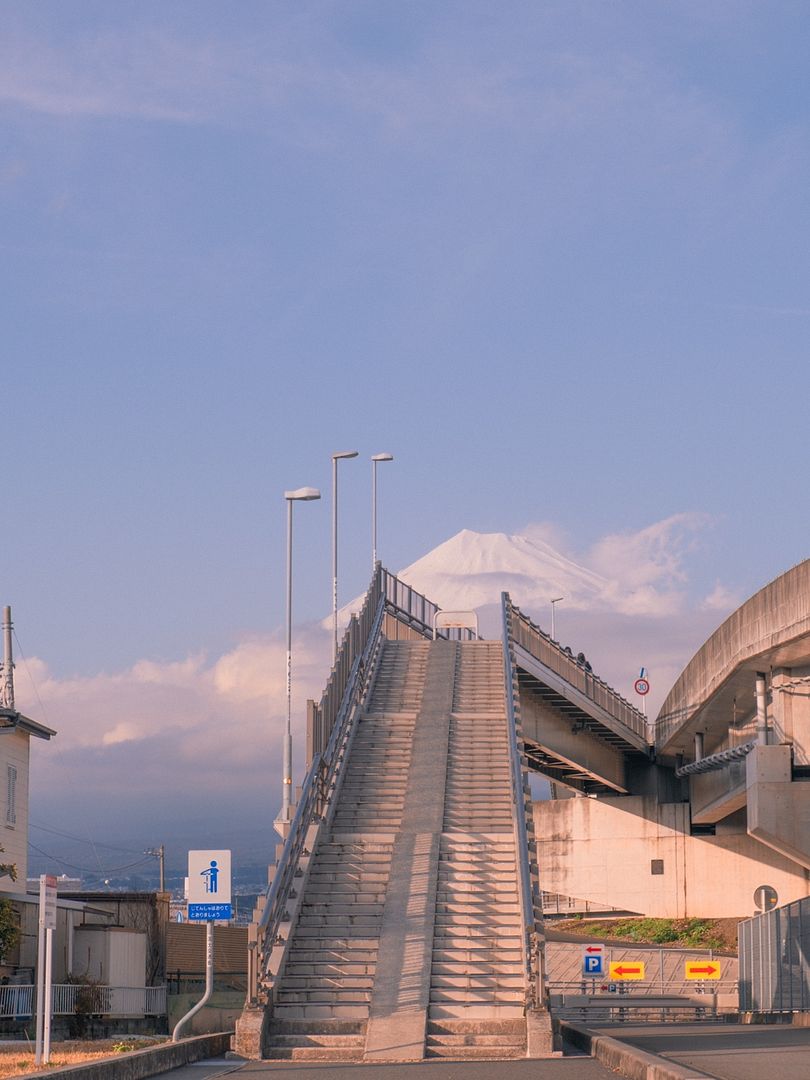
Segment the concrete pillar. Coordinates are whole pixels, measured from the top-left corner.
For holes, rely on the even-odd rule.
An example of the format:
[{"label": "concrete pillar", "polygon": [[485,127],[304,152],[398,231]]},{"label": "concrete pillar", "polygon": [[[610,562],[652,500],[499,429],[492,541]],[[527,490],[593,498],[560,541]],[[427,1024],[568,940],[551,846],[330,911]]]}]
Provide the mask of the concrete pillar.
[{"label": "concrete pillar", "polygon": [[766,674],[758,672],[756,676],[756,719],[757,742],[761,745],[767,745],[768,739],[767,710],[766,687]]}]

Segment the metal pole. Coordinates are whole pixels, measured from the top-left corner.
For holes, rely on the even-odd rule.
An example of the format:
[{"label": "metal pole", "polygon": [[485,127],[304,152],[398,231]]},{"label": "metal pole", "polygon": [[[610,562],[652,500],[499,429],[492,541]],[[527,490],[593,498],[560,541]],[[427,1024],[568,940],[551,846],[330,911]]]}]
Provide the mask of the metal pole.
[{"label": "metal pole", "polygon": [[43,1041],[45,996],[44,992],[45,972],[45,930],[42,911],[43,902],[41,885],[40,890],[40,902],[37,957],[37,1007],[35,1045],[35,1063],[38,1067],[42,1062],[42,1051]]},{"label": "metal pole", "polygon": [[159,861],[160,883],[160,891],[161,893],[165,892],[165,848],[162,843],[159,848]]},{"label": "metal pole", "polygon": [[338,460],[337,456],[333,454],[332,459],[332,578],[333,594],[332,598],[333,614],[333,637],[332,662],[334,666],[337,657],[338,639],[337,588],[337,564],[338,560],[337,537],[338,524],[337,505],[338,489],[337,464]]},{"label": "metal pole", "polygon": [[556,642],[555,615],[555,605],[559,602],[563,601],[565,597],[559,597],[551,600],[551,639]]},{"label": "metal pole", "polygon": [[293,525],[293,500],[288,498],[287,533],[287,578],[286,601],[286,722],[283,746],[283,780],[281,822],[289,822],[290,818],[291,761],[291,651],[292,629],[292,547]]},{"label": "metal pole", "polygon": [[206,924],[206,983],[204,996],[189,1012],[182,1017],[175,1027],[172,1036],[172,1042],[179,1042],[181,1030],[194,1015],[206,1005],[213,992],[213,976],[214,972],[213,955],[213,942],[214,922],[209,920]]},{"label": "metal pole", "polygon": [[389,453],[381,453],[372,456],[372,564],[372,577],[377,563],[377,486],[376,469],[378,462],[394,460],[393,455]]},{"label": "metal pole", "polygon": [[372,458],[372,576],[376,567],[377,559],[377,500],[376,473],[377,461]]},{"label": "metal pole", "polygon": [[53,929],[49,926],[45,932],[46,939],[45,950],[44,1005],[43,1056],[43,1063],[47,1065],[50,1059],[52,1002],[52,951]]},{"label": "metal pole", "polygon": [[3,610],[3,631],[4,645],[3,678],[2,692],[0,692],[0,702],[5,708],[13,710],[15,708],[14,693],[12,642],[12,629],[11,610],[10,606],[5,606]]}]

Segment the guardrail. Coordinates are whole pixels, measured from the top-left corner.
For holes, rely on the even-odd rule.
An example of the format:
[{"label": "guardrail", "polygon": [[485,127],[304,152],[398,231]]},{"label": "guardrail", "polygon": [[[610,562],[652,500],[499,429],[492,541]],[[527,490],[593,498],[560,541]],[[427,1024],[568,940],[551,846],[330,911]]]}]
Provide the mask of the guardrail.
[{"label": "guardrail", "polygon": [[511,612],[512,640],[608,714],[616,724],[623,726],[646,743],[650,743],[650,732],[647,717],[586,666],[588,661],[578,662],[571,652],[563,648],[512,603],[509,594],[505,593],[506,602]]},{"label": "guardrail", "polygon": [[519,707],[515,660],[512,645],[512,613],[508,594],[503,592],[502,599],[504,667],[505,673],[512,791],[515,827],[516,863],[518,871],[520,903],[522,922],[522,956],[526,993],[526,1003],[529,1008],[536,1009],[545,1006],[547,999],[544,985],[541,940],[542,936],[535,912],[535,894],[537,895],[539,911],[539,885],[533,880],[526,814],[531,813],[531,804],[527,805],[520,748],[518,744]]},{"label": "guardrail", "polygon": [[[167,986],[141,987],[123,987],[78,983],[52,985],[52,1016],[74,1015],[80,1011],[91,1015],[124,1017],[161,1016],[167,1013]],[[33,1015],[36,998],[35,986],[31,985],[5,985],[0,988],[0,1018],[26,1018]]]}]

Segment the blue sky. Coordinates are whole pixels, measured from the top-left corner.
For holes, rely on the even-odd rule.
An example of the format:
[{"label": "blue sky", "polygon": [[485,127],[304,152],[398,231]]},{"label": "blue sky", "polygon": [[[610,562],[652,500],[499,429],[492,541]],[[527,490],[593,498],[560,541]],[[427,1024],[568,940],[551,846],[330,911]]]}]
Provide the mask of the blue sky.
[{"label": "blue sky", "polygon": [[[0,2],[0,293],[2,300],[6,528],[0,599],[13,605],[21,644],[59,680],[115,673],[144,660],[169,665],[199,654],[218,657],[253,636],[277,633],[284,607],[284,489],[312,483],[328,495],[331,451],[356,446],[363,459],[342,465],[342,599],[361,593],[369,576],[369,454],[388,449],[397,459],[380,472],[380,553],[389,567],[405,566],[461,529],[517,533],[529,523],[550,523],[573,555],[678,514],[709,515],[690,553],[685,589],[697,599],[720,582],[740,599],[807,554],[806,437],[808,299],[808,29],[805,4],[712,0],[697,2],[323,3],[99,2]],[[312,621],[330,607],[329,508],[327,500],[297,514],[296,615]]]}]

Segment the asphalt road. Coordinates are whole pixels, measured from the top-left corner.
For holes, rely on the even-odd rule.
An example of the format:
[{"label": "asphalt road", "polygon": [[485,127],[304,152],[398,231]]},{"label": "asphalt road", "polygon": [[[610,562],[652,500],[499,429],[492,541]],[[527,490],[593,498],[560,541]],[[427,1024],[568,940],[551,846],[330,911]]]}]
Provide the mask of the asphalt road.
[{"label": "asphalt road", "polygon": [[373,1064],[333,1063],[311,1064],[292,1062],[249,1061],[242,1064],[231,1061],[203,1062],[174,1070],[166,1075],[174,1080],[211,1080],[229,1070],[234,1080],[337,1080],[506,1080],[577,1080],[617,1080],[616,1074],[587,1056],[537,1061],[523,1059],[497,1062],[445,1061],[436,1060],[418,1063],[381,1065]]},{"label": "asphalt road", "polygon": [[810,1080],[810,1029],[778,1025],[747,1025],[715,1024],[675,1025],[636,1026],[620,1025],[602,1025],[590,1029],[625,1043],[721,1080]]}]

